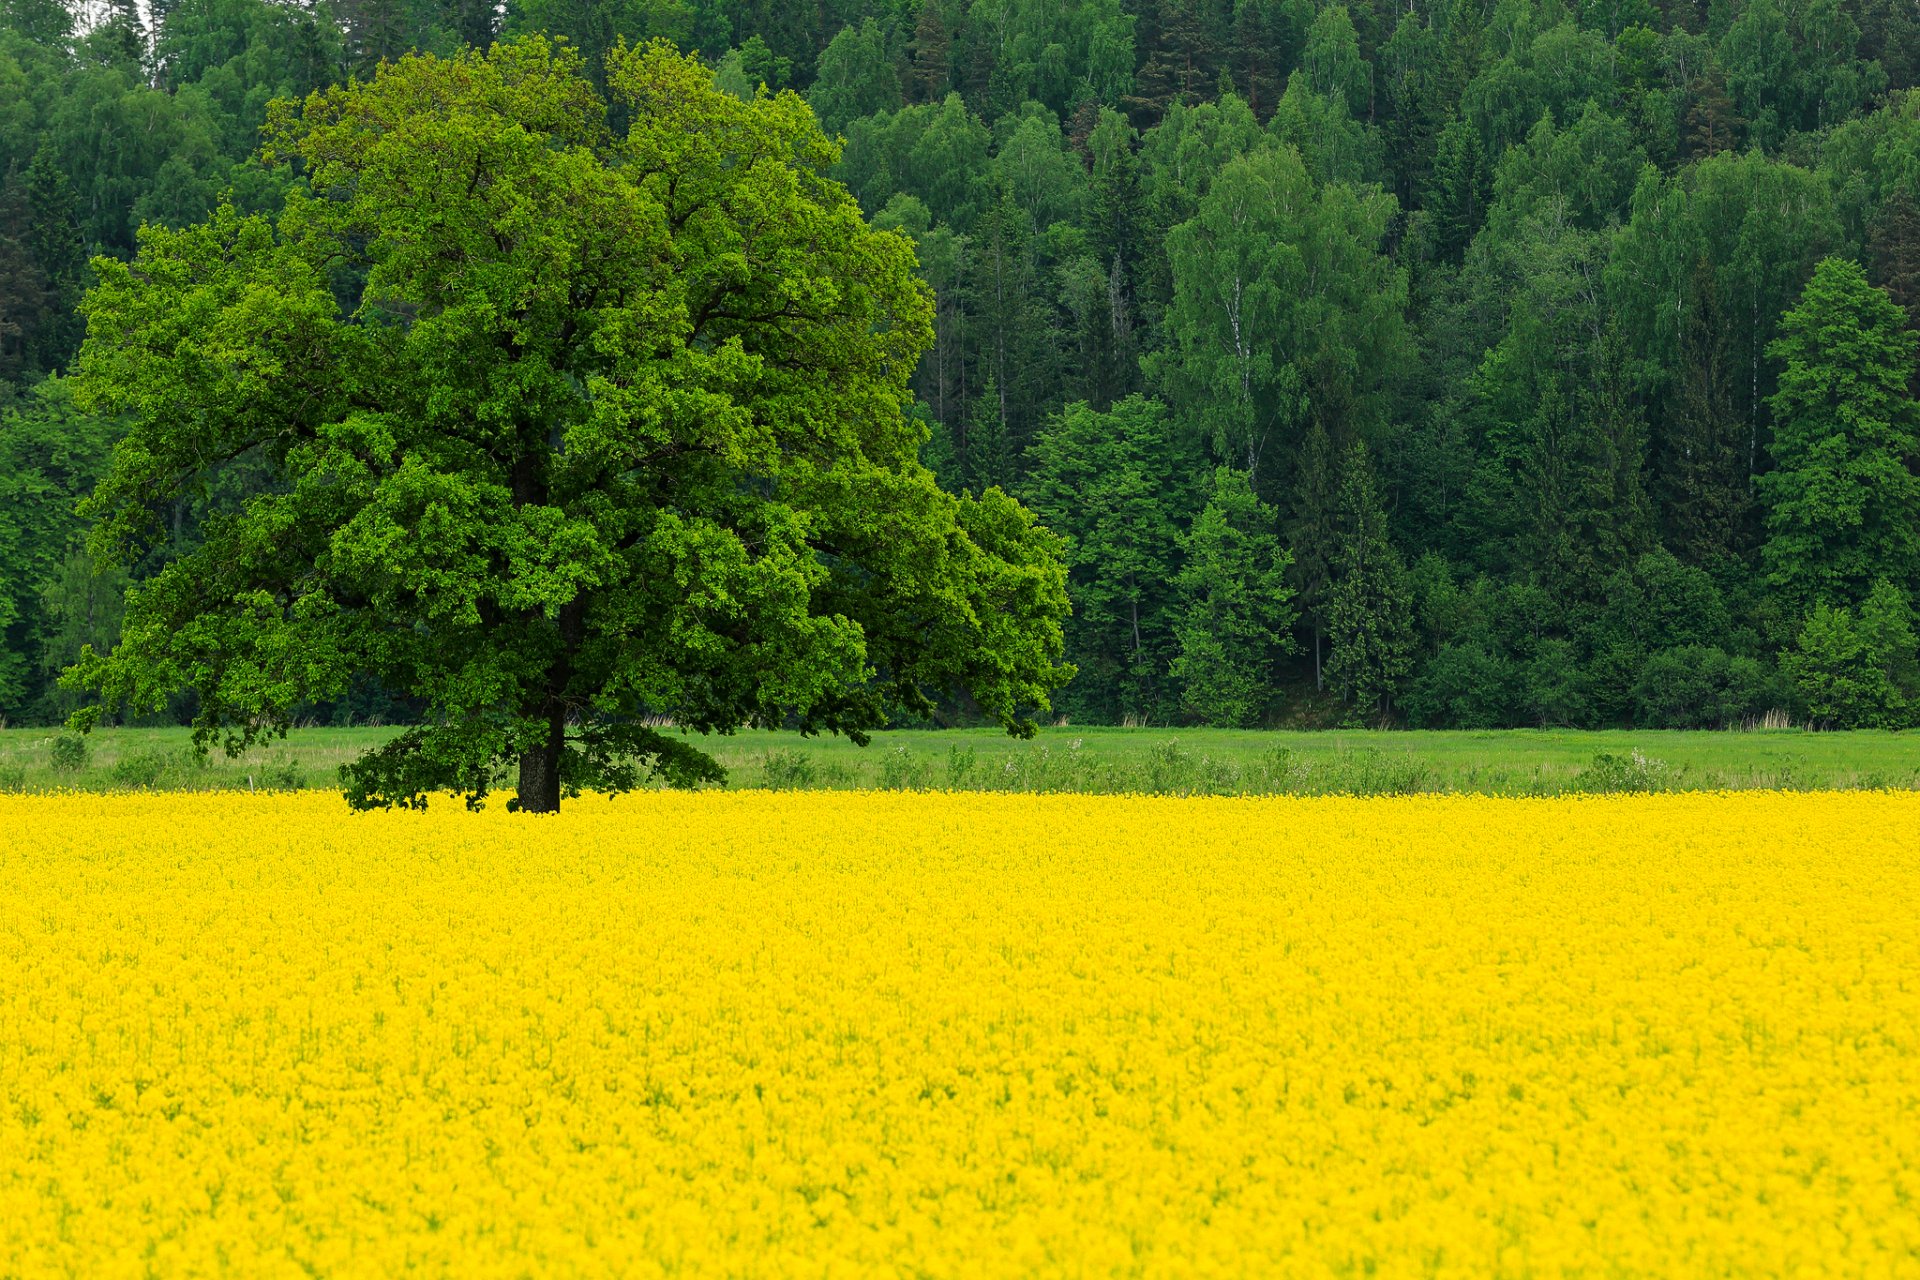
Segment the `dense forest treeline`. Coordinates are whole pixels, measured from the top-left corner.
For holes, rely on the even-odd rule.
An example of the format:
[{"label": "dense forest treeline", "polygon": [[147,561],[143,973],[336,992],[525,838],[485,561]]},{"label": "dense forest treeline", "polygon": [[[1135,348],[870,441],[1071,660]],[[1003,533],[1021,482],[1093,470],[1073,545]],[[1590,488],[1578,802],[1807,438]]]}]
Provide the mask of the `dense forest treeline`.
[{"label": "dense forest treeline", "polygon": [[[1086,721],[1716,727],[1784,712],[1813,724],[1907,726],[1920,716],[1920,362],[1920,0],[1600,0],[1420,0],[1377,6],[1294,0],[516,0],[501,11],[472,0],[171,0],[151,4],[0,0],[0,715],[15,723],[59,719],[73,698],[52,680],[84,644],[111,645],[130,589],[161,560],[96,575],[73,507],[102,469],[117,428],[82,411],[62,373],[79,345],[90,257],[131,257],[139,225],[198,221],[224,197],[243,210],[276,206],[287,174],[252,161],[269,102],[358,76],[413,49],[440,53],[532,30],[564,36],[597,67],[615,44],[662,37],[699,51],[733,92],[797,90],[844,143],[838,174],[875,221],[910,236],[937,301],[935,342],[915,377],[928,463],[951,489],[1004,487],[1067,540],[1073,607],[1062,712]],[[249,482],[244,464],[167,516],[176,548]],[[372,688],[317,713],[341,719],[406,712]]]}]

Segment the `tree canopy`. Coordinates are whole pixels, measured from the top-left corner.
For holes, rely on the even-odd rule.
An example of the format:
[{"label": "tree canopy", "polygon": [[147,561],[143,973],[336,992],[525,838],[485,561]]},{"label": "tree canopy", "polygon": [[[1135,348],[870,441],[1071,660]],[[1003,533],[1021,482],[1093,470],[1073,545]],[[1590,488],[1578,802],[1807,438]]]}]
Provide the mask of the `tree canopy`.
[{"label": "tree canopy", "polygon": [[[1090,721],[1555,725],[1920,722],[1920,660],[1894,625],[1865,647],[1901,697],[1833,700],[1810,674],[1853,631],[1916,604],[1913,423],[1920,333],[1920,23],[1909,0],[1632,2],[1199,0],[222,0],[0,0],[0,491],[0,547],[30,549],[0,563],[0,718],[49,725],[97,694],[56,683],[84,641],[112,653],[129,593],[156,598],[168,567],[228,538],[224,524],[256,497],[290,502],[294,488],[272,448],[250,445],[146,502],[149,523],[96,575],[80,552],[92,521],[72,513],[138,415],[136,404],[76,395],[82,294],[145,254],[212,263],[229,243],[315,311],[342,383],[384,381],[360,412],[372,423],[410,396],[441,432],[458,413],[547,413],[582,441],[614,407],[593,381],[631,352],[603,291],[645,270],[582,215],[630,217],[611,172],[631,167],[634,52],[664,38],[711,74],[712,111],[789,131],[799,200],[839,181],[932,300],[910,345],[905,305],[881,328],[904,443],[978,524],[998,487],[1031,503],[1070,557],[1062,665],[1078,668],[1052,713]],[[413,232],[370,242],[357,165],[445,173],[349,113],[324,126],[332,159],[302,152],[308,94],[372,111],[411,51],[442,68],[484,66],[499,39],[544,39],[569,88],[529,134],[523,217],[551,221],[460,277],[464,215],[433,226],[430,256],[405,259]],[[1207,694],[1219,667],[1180,653],[1245,654],[1236,610],[1197,610],[1183,579],[1265,606],[1270,556],[1219,556],[1219,468],[1246,477],[1233,528],[1288,557],[1285,643],[1260,656],[1247,699]],[[543,298],[524,358],[503,372],[476,309],[415,306],[415,284],[501,301],[533,274],[602,294]],[[428,704],[367,676],[280,684],[300,721],[417,723]],[[824,639],[842,615],[858,632],[874,690],[895,679],[878,624],[809,590],[829,684],[859,664]],[[182,724],[205,711],[190,680],[162,694],[159,669],[139,701],[101,704],[107,720]],[[1340,505],[1356,444],[1368,459],[1368,567],[1337,591],[1354,517]],[[899,709],[920,724],[995,721],[1001,711],[950,682],[912,676],[936,710]],[[718,288],[733,258],[697,219],[665,233],[673,251],[705,263],[685,294]],[[469,71],[440,71],[421,122],[482,119],[448,95],[484,89]],[[230,317],[187,348],[292,341]],[[425,396],[427,335],[460,333],[439,362],[452,398]],[[729,368],[717,313],[690,347],[715,376]],[[812,527],[802,537],[829,574],[853,573]],[[563,342],[548,325],[570,307],[587,323]],[[533,80],[499,94],[530,110]]]},{"label": "tree canopy", "polygon": [[1065,587],[1054,538],[1005,495],[950,496],[921,465],[908,381],[931,336],[931,303],[904,237],[872,228],[829,170],[837,151],[795,94],[736,99],[696,60],[658,43],[609,55],[606,86],[628,123],[618,130],[575,53],[538,36],[444,58],[414,55],[270,114],[264,158],[302,174],[273,212],[246,214],[229,203],[183,229],[145,228],[132,262],[100,261],[78,364],[82,401],[129,424],[87,509],[96,556],[128,562],[161,536],[166,506],[245,465],[267,479],[206,517],[203,541],[134,589],[120,644],[82,658],[69,680],[101,694],[89,711],[156,708],[178,687],[194,691],[196,734],[238,746],[285,726],[298,704],[340,694],[360,672],[424,702],[423,722],[348,769],[355,805],[413,804],[445,787],[479,800],[503,768],[518,765],[517,804],[544,812],[584,787],[621,790],[653,770],[678,783],[719,776],[710,760],[662,722],[702,732],[784,723],[857,735],[955,692],[1021,734],[1071,671],[1061,661]]}]

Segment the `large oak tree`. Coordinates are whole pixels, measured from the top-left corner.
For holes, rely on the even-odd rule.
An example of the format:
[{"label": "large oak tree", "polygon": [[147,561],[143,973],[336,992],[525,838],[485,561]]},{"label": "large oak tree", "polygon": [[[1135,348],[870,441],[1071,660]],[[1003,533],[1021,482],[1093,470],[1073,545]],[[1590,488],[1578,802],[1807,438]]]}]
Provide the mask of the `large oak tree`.
[{"label": "large oak tree", "polygon": [[976,499],[944,494],[916,458],[924,430],[905,414],[913,365],[930,341],[931,304],[904,237],[873,229],[827,171],[837,153],[797,95],[741,101],[717,89],[701,65],[662,44],[611,53],[604,78],[624,131],[567,48],[531,38],[448,59],[413,57],[271,113],[263,159],[299,177],[277,214],[247,217],[229,207],[184,230],[144,229],[134,262],[99,261],[80,366],[87,401],[132,423],[90,505],[97,557],[127,560],[152,542],[164,505],[236,466],[266,469],[273,483],[210,519],[203,542],[136,590],[119,646],[81,661],[68,680],[99,692],[101,709],[153,707],[182,687],[197,694],[196,739],[239,748],[365,673],[425,703],[427,720],[344,771],[353,804],[415,804],[445,788],[477,800],[517,765],[519,806],[545,812],[585,787],[621,790],[656,772],[678,783],[720,775],[682,733],[784,723],[855,735],[957,693],[1017,733],[1071,672],[1061,661],[1064,579],[1055,540],[998,490]]}]

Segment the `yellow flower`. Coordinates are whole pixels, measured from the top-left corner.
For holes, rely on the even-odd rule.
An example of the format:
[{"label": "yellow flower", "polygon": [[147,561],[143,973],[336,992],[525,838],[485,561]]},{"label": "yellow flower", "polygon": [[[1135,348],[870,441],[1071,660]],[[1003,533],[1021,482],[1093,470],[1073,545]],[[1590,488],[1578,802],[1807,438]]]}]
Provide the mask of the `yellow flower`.
[{"label": "yellow flower", "polygon": [[1919,1273],[1920,796],[1739,794],[1503,801],[1476,798],[1205,800],[1059,796],[660,793],[582,804],[550,820],[460,810],[352,816],[334,796],[0,796],[0,1276],[1118,1276],[1370,1273],[1385,1276],[1684,1274],[1899,1276]]}]

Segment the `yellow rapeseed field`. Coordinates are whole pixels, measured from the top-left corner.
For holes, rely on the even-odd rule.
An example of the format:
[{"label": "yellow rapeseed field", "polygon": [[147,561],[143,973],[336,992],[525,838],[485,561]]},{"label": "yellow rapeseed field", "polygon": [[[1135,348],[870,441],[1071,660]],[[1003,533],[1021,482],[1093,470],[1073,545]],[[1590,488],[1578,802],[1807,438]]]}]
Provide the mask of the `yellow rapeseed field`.
[{"label": "yellow rapeseed field", "polygon": [[0,1276],[1412,1276],[1895,1276],[1920,1274],[1920,796],[1882,794],[1553,799],[1224,799],[744,793],[586,799],[555,820],[461,811],[353,816],[335,796],[0,796]]}]

